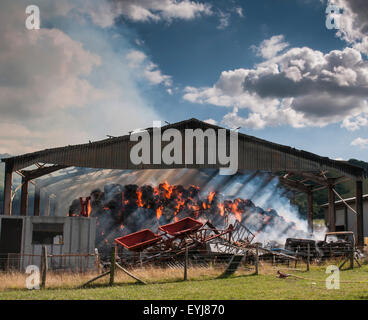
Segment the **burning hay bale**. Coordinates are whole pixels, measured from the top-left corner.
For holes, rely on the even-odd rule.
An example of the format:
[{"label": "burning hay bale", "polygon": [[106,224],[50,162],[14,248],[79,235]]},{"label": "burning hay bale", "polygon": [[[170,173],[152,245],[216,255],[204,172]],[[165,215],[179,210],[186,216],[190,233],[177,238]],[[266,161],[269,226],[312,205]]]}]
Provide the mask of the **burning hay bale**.
[{"label": "burning hay bale", "polygon": [[180,185],[171,185],[164,181],[157,186],[146,185],[140,186],[133,184],[124,185],[112,184],[105,185],[103,191],[99,189],[93,190],[89,196],[82,201],[77,199],[73,201],[69,209],[69,215],[74,216],[82,214],[97,218],[97,229],[96,246],[101,254],[108,256],[115,238],[116,238],[148,228],[154,232],[158,232],[159,226],[175,222],[188,217],[204,222],[208,221],[216,228],[222,229],[237,221],[245,224],[256,236],[259,234],[275,227],[281,231],[286,229],[289,234],[293,230],[300,235],[293,222],[288,222],[273,209],[265,210],[257,206],[249,199],[225,197],[222,193],[212,190],[208,192],[202,192],[199,186],[191,185],[187,187]]}]

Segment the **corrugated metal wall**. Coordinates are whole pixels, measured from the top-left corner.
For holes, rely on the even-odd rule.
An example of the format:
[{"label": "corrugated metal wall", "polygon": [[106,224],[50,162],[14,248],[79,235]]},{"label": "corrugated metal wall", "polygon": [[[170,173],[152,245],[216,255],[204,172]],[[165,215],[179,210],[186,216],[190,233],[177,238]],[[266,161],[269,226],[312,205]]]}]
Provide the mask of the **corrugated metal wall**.
[{"label": "corrugated metal wall", "polygon": [[[22,239],[20,267],[22,271],[30,264],[41,266],[41,261],[42,245],[32,243],[33,223],[58,223],[63,224],[63,244],[58,244],[46,245],[48,254],[55,256],[48,259],[50,269],[59,269],[75,271],[87,271],[96,267],[96,259],[93,255],[95,252],[96,222],[96,218],[74,217],[40,216],[0,216],[0,226],[2,219],[23,219]],[[58,257],[58,255],[70,255],[69,257]],[[73,257],[72,255],[80,255],[80,257]]]}]

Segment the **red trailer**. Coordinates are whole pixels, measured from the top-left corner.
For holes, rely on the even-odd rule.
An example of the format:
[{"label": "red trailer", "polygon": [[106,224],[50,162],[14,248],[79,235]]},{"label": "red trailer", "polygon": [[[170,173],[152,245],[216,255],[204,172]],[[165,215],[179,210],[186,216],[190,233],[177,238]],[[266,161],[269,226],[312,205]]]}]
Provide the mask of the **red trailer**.
[{"label": "red trailer", "polygon": [[118,238],[115,239],[115,242],[123,246],[127,249],[133,251],[141,251],[145,249],[162,240],[162,236],[154,234],[151,230],[147,229],[142,230],[125,236]]},{"label": "red trailer", "polygon": [[200,222],[189,217],[187,217],[183,219],[176,222],[164,225],[159,227],[159,230],[172,236],[177,237],[182,237],[189,234],[194,232],[201,228],[204,224]]}]

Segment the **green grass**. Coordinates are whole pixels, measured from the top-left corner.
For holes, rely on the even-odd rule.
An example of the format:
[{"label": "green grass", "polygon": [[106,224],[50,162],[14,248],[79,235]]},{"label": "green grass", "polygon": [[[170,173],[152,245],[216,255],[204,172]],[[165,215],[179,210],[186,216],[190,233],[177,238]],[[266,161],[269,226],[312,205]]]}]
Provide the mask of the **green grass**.
[{"label": "green grass", "polygon": [[325,286],[326,273],[324,267],[312,267],[311,272],[296,271],[292,269],[285,271],[307,279],[300,279],[292,277],[281,279],[276,277],[276,269],[267,270],[266,274],[256,275],[240,275],[225,279],[195,278],[185,282],[179,281],[164,283],[157,282],[146,285],[140,285],[129,282],[119,283],[112,287],[99,283],[95,286],[84,289],[64,288],[53,288],[41,290],[13,289],[0,292],[0,299],[118,299],[122,300],[133,299],[208,299],[212,300],[227,299],[324,299],[332,300],[347,299],[368,299],[368,266],[366,265],[360,268],[340,272],[340,281],[350,281],[355,283],[340,283],[340,290],[327,290]]}]

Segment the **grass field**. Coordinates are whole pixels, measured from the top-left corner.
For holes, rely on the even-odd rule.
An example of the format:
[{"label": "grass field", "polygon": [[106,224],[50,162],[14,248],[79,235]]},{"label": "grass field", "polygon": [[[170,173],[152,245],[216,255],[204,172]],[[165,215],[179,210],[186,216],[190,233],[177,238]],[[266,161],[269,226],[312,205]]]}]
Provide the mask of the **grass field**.
[{"label": "grass field", "polygon": [[182,270],[152,269],[136,270],[135,274],[147,281],[148,285],[139,285],[125,275],[120,272],[116,277],[116,284],[112,287],[107,286],[108,276],[85,289],[77,289],[78,286],[93,276],[92,274],[79,275],[73,274],[55,275],[48,275],[47,289],[39,290],[31,290],[25,289],[25,275],[21,274],[4,275],[0,276],[0,299],[117,299],[121,300],[134,299],[209,299],[213,300],[232,299],[324,299],[332,300],[346,299],[368,299],[368,264],[362,267],[340,272],[340,290],[327,290],[325,284],[325,280],[328,275],[325,273],[326,267],[313,265],[310,272],[292,269],[280,269],[284,272],[293,274],[298,277],[289,277],[285,279],[276,278],[276,271],[281,268],[264,265],[259,276],[253,275],[251,271],[244,270],[227,279],[217,279],[220,270],[209,270],[189,269],[189,281],[182,281]]}]

